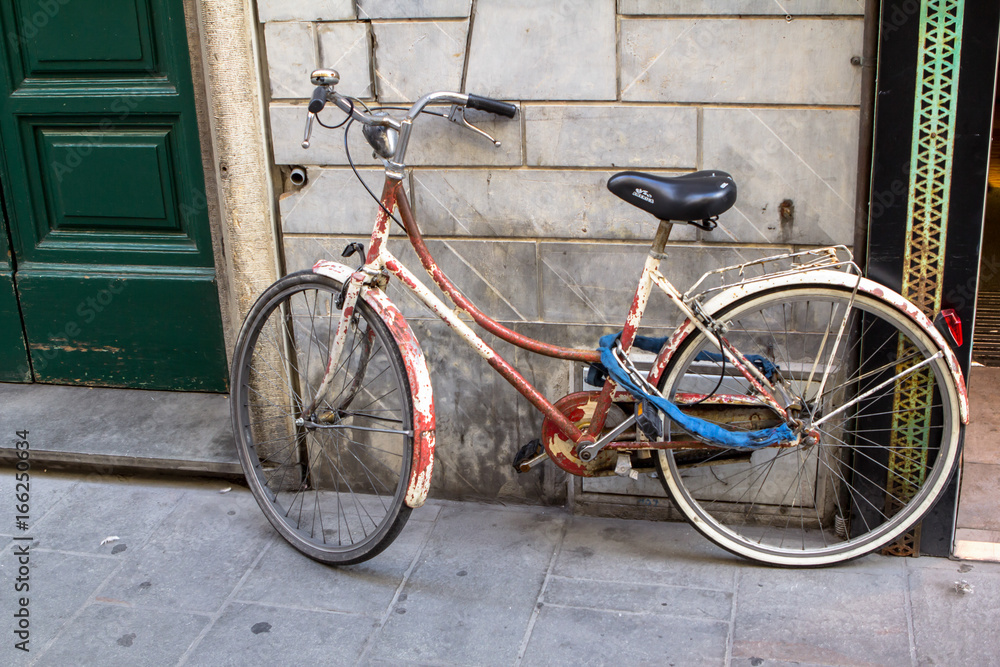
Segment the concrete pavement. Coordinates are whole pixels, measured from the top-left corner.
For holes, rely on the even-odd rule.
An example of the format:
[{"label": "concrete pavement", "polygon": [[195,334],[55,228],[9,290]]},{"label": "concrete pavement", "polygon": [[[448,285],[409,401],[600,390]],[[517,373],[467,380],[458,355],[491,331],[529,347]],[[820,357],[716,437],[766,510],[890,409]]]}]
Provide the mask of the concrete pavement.
[{"label": "concrete pavement", "polygon": [[[0,478],[0,665],[243,665],[272,664],[367,665],[981,665],[1000,664],[1000,564],[871,556],[833,569],[798,571],[759,567],[725,554],[685,525],[572,516],[563,509],[432,501],[413,514],[397,542],[369,563],[337,569],[319,565],[290,548],[269,526],[248,491],[229,482],[32,472],[28,530],[16,530],[14,470],[5,467]],[[29,652],[16,649],[21,595],[27,595]],[[25,543],[28,547],[29,593],[16,592]]]}]

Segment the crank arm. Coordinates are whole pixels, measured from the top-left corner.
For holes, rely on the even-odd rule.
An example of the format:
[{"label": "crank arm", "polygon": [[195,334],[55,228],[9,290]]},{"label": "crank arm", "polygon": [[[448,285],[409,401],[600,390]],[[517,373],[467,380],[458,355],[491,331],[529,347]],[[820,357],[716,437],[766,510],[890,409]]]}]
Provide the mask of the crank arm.
[{"label": "crank arm", "polygon": [[614,440],[619,435],[635,424],[636,419],[634,415],[629,416],[620,424],[592,444],[579,448],[577,455],[583,461],[592,461],[600,451]]}]

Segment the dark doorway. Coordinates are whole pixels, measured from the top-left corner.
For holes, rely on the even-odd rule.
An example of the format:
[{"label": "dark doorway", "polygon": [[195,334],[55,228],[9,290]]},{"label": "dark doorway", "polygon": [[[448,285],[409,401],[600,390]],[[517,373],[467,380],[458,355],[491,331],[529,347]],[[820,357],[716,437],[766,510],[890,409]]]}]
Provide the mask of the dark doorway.
[{"label": "dark doorway", "polygon": [[973,360],[986,366],[1000,367],[1000,102],[995,101],[983,235],[975,331],[973,346]]}]

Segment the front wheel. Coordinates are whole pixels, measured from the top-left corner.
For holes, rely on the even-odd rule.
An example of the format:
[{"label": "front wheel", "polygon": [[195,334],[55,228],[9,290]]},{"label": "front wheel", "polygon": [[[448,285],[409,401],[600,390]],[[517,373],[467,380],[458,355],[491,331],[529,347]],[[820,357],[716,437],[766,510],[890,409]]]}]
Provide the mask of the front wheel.
[{"label": "front wheel", "polygon": [[[945,487],[958,457],[960,424],[957,387],[934,341],[914,322],[884,301],[840,287],[812,285],[783,288],[747,297],[714,317],[727,324],[727,339],[745,355],[758,354],[778,367],[773,380],[792,404],[792,413],[820,434],[819,442],[788,447],[771,447],[748,453],[714,450],[660,452],[658,464],[665,489],[693,526],[722,548],[756,561],[785,566],[822,566],[859,557],[899,537],[927,512]],[[719,350],[698,332],[683,345],[664,374],[661,390],[678,404],[730,429],[757,429],[778,423],[768,409],[741,407],[719,397],[731,396],[754,402],[752,389],[739,373],[717,361]],[[715,400],[692,405],[698,398],[709,394],[719,384]]]},{"label": "front wheel", "polygon": [[310,415],[302,415],[322,382],[341,312],[335,304],[342,286],[332,279],[306,271],[283,277],[264,292],[250,311],[240,333],[233,359],[231,408],[238,453],[248,484],[268,520],[286,540],[306,555],[324,563],[343,565],[368,560],[385,549],[400,532],[411,511],[403,502],[412,464],[412,403],[407,377],[398,346],[384,322],[370,306],[359,300],[335,374],[324,397]]}]

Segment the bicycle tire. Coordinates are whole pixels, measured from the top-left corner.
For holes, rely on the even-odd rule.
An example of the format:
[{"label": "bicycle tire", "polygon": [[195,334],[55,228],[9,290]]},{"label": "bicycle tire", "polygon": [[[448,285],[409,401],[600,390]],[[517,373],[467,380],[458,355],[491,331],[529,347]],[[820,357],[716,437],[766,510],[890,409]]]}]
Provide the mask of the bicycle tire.
[{"label": "bicycle tire", "polygon": [[359,300],[331,388],[316,410],[320,426],[295,425],[294,420],[302,415],[304,400],[312,399],[325,371],[330,344],[336,332],[341,310],[334,305],[342,286],[338,281],[305,270],[279,279],[261,295],[248,314],[236,343],[231,374],[231,412],[240,461],[250,488],[267,519],[288,542],[308,557],[331,565],[348,565],[368,560],[384,550],[401,531],[412,510],[403,502],[413,460],[412,399],[402,357],[389,328],[366,302]]},{"label": "bicycle tire", "polygon": [[[893,541],[919,521],[940,497],[958,459],[960,426],[957,388],[943,356],[904,376],[898,374],[937,353],[938,347],[919,325],[885,301],[858,292],[825,283],[781,288],[749,295],[714,317],[728,324],[726,338],[744,354],[761,354],[774,362],[803,407],[801,415],[814,421],[832,415],[820,428],[819,444],[758,450],[748,455],[730,451],[660,452],[656,460],[662,485],[689,522],[712,542],[733,553],[766,564],[794,567],[824,566],[857,558]],[[673,401],[686,393],[705,394],[719,381],[721,364],[696,355],[719,350],[697,331],[681,346],[660,381]],[[719,393],[753,398],[745,380],[728,364]],[[809,368],[830,369],[830,376],[819,401],[819,375],[807,373]],[[923,479],[899,473],[899,462],[924,469]],[[875,392],[836,415],[831,413],[874,388]],[[757,428],[770,424],[760,420],[750,424],[728,423],[729,428]],[[833,342],[841,321],[847,322],[838,350]],[[726,421],[724,409],[716,411],[718,423]]]}]

